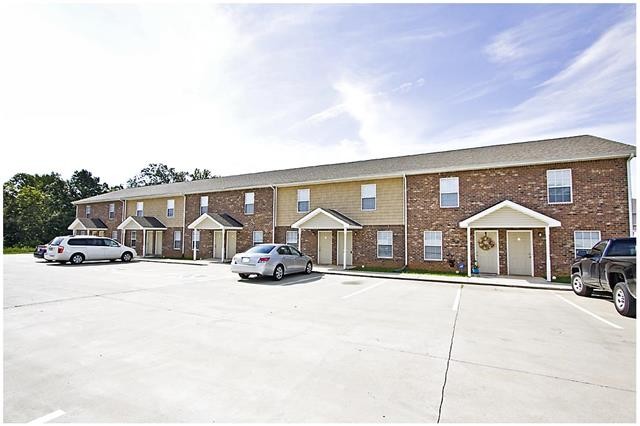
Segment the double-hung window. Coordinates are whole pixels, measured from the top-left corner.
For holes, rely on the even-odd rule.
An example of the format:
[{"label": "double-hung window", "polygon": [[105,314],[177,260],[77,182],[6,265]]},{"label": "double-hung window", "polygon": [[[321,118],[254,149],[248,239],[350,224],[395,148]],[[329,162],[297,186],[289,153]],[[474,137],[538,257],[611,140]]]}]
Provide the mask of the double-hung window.
[{"label": "double-hung window", "polygon": [[115,230],[113,232],[112,230],[112,235],[111,237],[112,239],[117,241],[118,239],[118,232],[119,231]]},{"label": "double-hung window", "polygon": [[176,250],[180,250],[182,246],[182,234],[180,230],[176,230],[175,232],[174,230],[173,247]]},{"label": "double-hung window", "polygon": [[91,216],[91,205],[87,205],[86,207],[85,205],[85,214],[87,218],[90,218]]},{"label": "double-hung window", "polygon": [[366,184],[361,186],[361,211],[371,211],[376,210],[376,184]]},{"label": "double-hung window", "polygon": [[201,196],[200,199],[200,215],[207,213],[208,209],[208,203],[209,201],[208,196]]},{"label": "double-hung window", "polygon": [[377,258],[393,258],[393,231],[377,231]]},{"label": "double-hung window", "polygon": [[137,217],[141,217],[144,216],[144,202],[137,202],[136,205],[136,215]]},{"label": "double-hung window", "polygon": [[115,205],[114,203],[110,203],[109,206],[108,214],[108,218],[109,220],[113,220],[115,217]]},{"label": "double-hung window", "polygon": [[259,244],[263,243],[263,231],[253,231],[253,245]]},{"label": "double-hung window", "polygon": [[424,231],[424,260],[441,261],[442,259],[442,231]]},{"label": "double-hung window", "polygon": [[255,193],[251,192],[243,194],[245,198],[244,203],[244,213],[247,214],[253,214],[254,212],[254,207]]},{"label": "double-hung window", "polygon": [[286,244],[293,246],[297,248],[298,246],[298,231],[287,231],[286,234]]},{"label": "double-hung window", "polygon": [[174,217],[175,213],[175,200],[173,199],[169,199],[171,200],[167,200],[167,217],[170,218]]},{"label": "double-hung window", "polygon": [[310,209],[310,189],[297,189],[297,212],[300,213],[308,212]]},{"label": "double-hung window", "polygon": [[547,170],[547,184],[548,204],[563,204],[572,203],[572,176],[571,169],[560,169],[556,170]]},{"label": "double-hung window", "polygon": [[135,248],[136,246],[137,238],[137,234],[135,230],[132,230],[131,233],[131,247]]},{"label": "double-hung window", "polygon": [[450,177],[448,178],[440,178],[440,208],[454,208],[459,207],[459,177]]},{"label": "double-hung window", "polygon": [[574,238],[575,256],[578,257],[584,256],[601,238],[600,231],[593,230],[589,231],[574,231]]}]

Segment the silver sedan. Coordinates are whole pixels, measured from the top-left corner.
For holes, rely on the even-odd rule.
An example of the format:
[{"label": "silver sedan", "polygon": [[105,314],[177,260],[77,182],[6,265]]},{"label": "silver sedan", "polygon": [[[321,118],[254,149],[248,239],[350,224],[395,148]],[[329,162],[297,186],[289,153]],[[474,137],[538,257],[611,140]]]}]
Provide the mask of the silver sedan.
[{"label": "silver sedan", "polygon": [[303,254],[294,247],[284,244],[258,244],[245,252],[236,254],[232,259],[231,264],[231,272],[238,273],[241,278],[249,278],[250,275],[267,276],[271,276],[277,281],[281,280],[286,274],[301,272],[308,274],[312,272],[313,267],[311,258]]}]

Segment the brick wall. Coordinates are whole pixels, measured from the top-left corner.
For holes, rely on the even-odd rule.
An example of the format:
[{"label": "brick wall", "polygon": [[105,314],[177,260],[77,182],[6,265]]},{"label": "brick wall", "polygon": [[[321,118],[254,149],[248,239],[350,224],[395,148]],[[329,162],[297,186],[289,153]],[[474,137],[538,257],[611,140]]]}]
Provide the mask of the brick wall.
[{"label": "brick wall", "polygon": [[[507,199],[558,220],[563,224],[560,228],[552,228],[550,233],[551,247],[552,273],[558,275],[568,275],[574,251],[574,230],[600,230],[603,238],[627,236],[629,232],[626,167],[626,159],[596,160],[595,161],[519,167],[411,176],[407,176],[409,266],[413,268],[441,270],[452,270],[446,262],[424,262],[423,257],[423,230],[443,231],[443,255],[451,254],[457,261],[466,261],[466,229],[459,227],[459,222],[497,203]],[[546,170],[572,168],[573,196],[572,204],[547,204]],[[439,179],[443,177],[459,177],[460,202],[458,208],[439,208]],[[535,269],[536,276],[545,276],[544,229],[533,229]],[[501,274],[506,272],[506,232],[502,229],[500,237]],[[538,237],[538,232],[542,232],[542,237]]]},{"label": "brick wall", "polygon": [[[243,224],[243,229],[237,232],[236,249],[238,253],[246,250],[253,245],[253,231],[263,231],[263,239],[264,243],[272,241],[273,214],[273,190],[269,188],[256,188],[258,189],[219,192],[187,195],[186,200],[186,227],[200,216],[200,196],[209,196],[208,213],[228,214],[238,221]],[[212,232],[204,229],[201,233],[200,251],[202,255],[198,258],[212,258],[213,240]],[[254,192],[254,214],[244,214],[244,192]],[[186,229],[185,236],[185,257],[192,258],[192,230]]]},{"label": "brick wall", "polygon": [[[122,223],[122,210],[123,206],[121,201],[114,201],[115,209],[115,215],[114,219],[109,219],[109,205],[112,202],[93,203],[89,204],[91,207],[91,218],[99,218],[107,225],[108,229],[104,231],[104,236],[111,238],[113,231],[117,230],[117,226]],[[86,216],[85,210],[86,204],[78,205],[77,212],[77,217],[81,218],[85,218]],[[120,231],[118,231],[118,240],[120,240]]]}]

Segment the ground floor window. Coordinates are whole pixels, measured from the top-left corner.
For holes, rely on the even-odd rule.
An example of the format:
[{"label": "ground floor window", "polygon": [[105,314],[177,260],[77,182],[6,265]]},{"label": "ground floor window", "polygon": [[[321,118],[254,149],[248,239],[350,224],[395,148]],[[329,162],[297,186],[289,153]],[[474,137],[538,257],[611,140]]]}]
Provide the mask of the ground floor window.
[{"label": "ground floor window", "polygon": [[200,231],[198,230],[194,230],[193,233],[193,247],[195,250],[199,250],[200,248]]},{"label": "ground floor window", "polygon": [[393,258],[393,231],[377,231],[377,258]]},{"label": "ground floor window", "polygon": [[118,232],[119,231],[115,230],[113,231],[112,232],[112,236],[111,238],[115,240],[119,239],[118,238]]},{"label": "ground floor window", "polygon": [[137,240],[137,238],[136,231],[131,231],[131,246],[135,248]]},{"label": "ground floor window", "polygon": [[297,248],[298,246],[298,232],[296,231],[287,231],[286,234],[286,244],[293,246]]},{"label": "ground floor window", "polygon": [[253,231],[253,245],[259,244],[263,243],[263,231]]},{"label": "ground floor window", "polygon": [[105,235],[104,231],[99,231],[98,236],[102,237],[106,236]]},{"label": "ground floor window", "polygon": [[592,231],[574,231],[574,241],[575,253],[576,257],[580,257],[586,254],[601,238],[600,231],[590,230]]},{"label": "ground floor window", "polygon": [[424,231],[424,260],[441,261],[442,259],[442,231]]},{"label": "ground floor window", "polygon": [[177,250],[181,249],[182,244],[182,240],[181,231],[177,230],[178,231],[174,231],[173,247],[176,251]]}]

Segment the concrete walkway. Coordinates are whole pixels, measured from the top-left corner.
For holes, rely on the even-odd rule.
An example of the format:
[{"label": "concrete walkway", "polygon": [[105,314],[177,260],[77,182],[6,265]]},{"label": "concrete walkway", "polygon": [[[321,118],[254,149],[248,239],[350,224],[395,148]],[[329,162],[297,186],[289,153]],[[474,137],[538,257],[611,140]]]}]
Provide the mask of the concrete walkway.
[{"label": "concrete walkway", "polygon": [[542,278],[536,277],[508,276],[476,276],[468,277],[465,275],[448,275],[409,273],[387,272],[378,272],[360,271],[353,269],[344,270],[335,266],[322,266],[314,265],[314,271],[326,274],[328,274],[392,279],[409,280],[447,282],[465,284],[486,285],[525,288],[563,290],[571,290],[571,285],[562,283],[551,283]]}]

